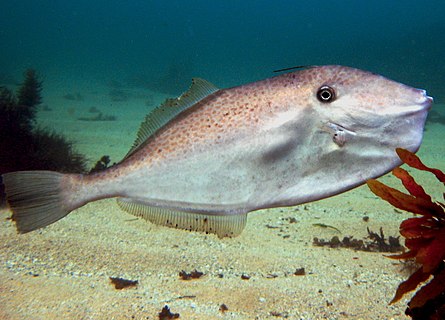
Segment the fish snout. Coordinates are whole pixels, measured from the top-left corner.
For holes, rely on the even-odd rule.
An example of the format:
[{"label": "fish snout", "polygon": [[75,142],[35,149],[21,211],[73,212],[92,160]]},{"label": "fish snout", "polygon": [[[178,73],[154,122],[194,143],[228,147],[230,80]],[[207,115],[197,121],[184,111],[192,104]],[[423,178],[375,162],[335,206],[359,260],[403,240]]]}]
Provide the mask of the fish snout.
[{"label": "fish snout", "polygon": [[430,110],[433,102],[433,98],[427,95],[427,94],[426,90],[420,89],[413,89],[416,95],[416,104],[420,105],[422,108],[422,109]]},{"label": "fish snout", "polygon": [[424,108],[428,110],[430,110],[433,102],[433,98],[429,96],[425,96],[425,98],[424,102],[421,103]]}]

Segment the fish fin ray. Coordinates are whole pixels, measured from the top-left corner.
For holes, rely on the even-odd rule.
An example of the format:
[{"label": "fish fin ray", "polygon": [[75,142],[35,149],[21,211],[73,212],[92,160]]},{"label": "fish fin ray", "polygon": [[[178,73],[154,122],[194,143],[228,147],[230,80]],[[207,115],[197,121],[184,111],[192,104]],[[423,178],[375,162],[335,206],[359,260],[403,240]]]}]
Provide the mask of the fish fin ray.
[{"label": "fish fin ray", "polygon": [[67,215],[70,211],[64,208],[60,185],[63,174],[50,171],[20,171],[16,172],[6,173],[2,175],[3,182],[5,186],[6,198],[8,204],[12,212],[11,218],[16,224],[18,233],[26,233],[49,225],[59,220]]},{"label": "fish fin ray", "polygon": [[150,222],[155,224],[179,229],[216,234],[219,238],[228,237],[234,237],[240,235],[245,226],[247,218],[247,213],[234,215],[207,215],[202,213],[186,212],[158,207],[152,207],[131,200],[127,198],[119,198],[117,201],[120,208],[138,217],[141,217]]},{"label": "fish fin ray", "polygon": [[216,86],[205,80],[200,78],[193,78],[192,83],[188,91],[185,92],[177,98],[168,98],[159,106],[153,110],[147,115],[142,123],[138,132],[137,137],[130,150],[124,158],[126,159],[142,146],[146,140],[152,136],[158,130],[183,111],[189,108],[205,98],[219,90]]}]

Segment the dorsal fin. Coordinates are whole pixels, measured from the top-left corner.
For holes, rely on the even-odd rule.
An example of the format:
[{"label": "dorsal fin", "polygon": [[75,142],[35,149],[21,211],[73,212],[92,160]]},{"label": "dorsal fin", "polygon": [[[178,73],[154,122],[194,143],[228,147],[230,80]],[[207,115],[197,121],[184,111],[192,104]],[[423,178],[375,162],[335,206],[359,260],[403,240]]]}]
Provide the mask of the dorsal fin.
[{"label": "dorsal fin", "polygon": [[117,202],[120,208],[136,216],[141,217],[148,221],[155,224],[179,229],[216,234],[219,238],[228,237],[233,237],[237,236],[241,233],[245,226],[247,218],[247,213],[232,215],[208,215],[203,213],[185,212],[158,207],[152,207],[136,202],[128,198],[118,198]]},{"label": "dorsal fin", "polygon": [[137,137],[130,150],[124,158],[125,159],[135,152],[148,138],[183,111],[194,105],[211,94],[219,90],[218,88],[206,80],[198,78],[193,78],[192,83],[188,91],[185,92],[177,98],[168,98],[163,103],[148,114],[147,115],[142,123],[138,132]]}]

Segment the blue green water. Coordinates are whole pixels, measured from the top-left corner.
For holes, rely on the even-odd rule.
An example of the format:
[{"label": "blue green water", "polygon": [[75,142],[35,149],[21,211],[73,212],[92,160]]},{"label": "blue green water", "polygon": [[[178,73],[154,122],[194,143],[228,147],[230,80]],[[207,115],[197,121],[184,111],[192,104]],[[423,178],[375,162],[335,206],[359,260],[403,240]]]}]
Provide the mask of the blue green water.
[{"label": "blue green water", "polygon": [[295,65],[343,64],[373,71],[413,86],[425,88],[438,101],[445,101],[444,77],[445,71],[445,7],[442,0],[370,1],[206,1],[202,0],[184,1],[94,1],[29,0],[25,1],[0,1],[0,82],[20,81],[23,70],[29,67],[35,68],[47,79],[56,80],[67,76],[84,80],[93,79],[116,81],[124,85],[149,87],[171,93],[177,93],[188,87],[191,76],[201,76],[223,87],[271,76],[273,70]]}]

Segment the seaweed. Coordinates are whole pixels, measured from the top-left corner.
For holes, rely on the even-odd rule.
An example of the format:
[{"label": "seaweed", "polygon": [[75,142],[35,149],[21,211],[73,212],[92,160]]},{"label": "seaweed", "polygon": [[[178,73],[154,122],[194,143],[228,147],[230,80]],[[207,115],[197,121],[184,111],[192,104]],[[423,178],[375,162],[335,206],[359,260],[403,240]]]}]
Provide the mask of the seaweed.
[{"label": "seaweed", "polygon": [[289,313],[287,312],[281,312],[275,311],[271,311],[269,314],[274,317],[290,318],[289,317]]},{"label": "seaweed", "polygon": [[389,236],[388,238],[388,242],[386,242],[382,226],[379,231],[381,231],[378,233],[374,232],[367,228],[368,233],[368,237],[374,242],[370,245],[371,249],[374,246],[378,249],[374,251],[383,252],[392,252],[392,253],[405,250],[404,249],[402,245],[401,245],[399,240],[400,238],[399,236],[395,237]]},{"label": "seaweed", "polygon": [[20,87],[17,94],[18,100],[18,105],[26,106],[28,108],[24,108],[22,112],[27,113],[26,116],[30,119],[34,119],[36,114],[36,106],[42,102],[41,90],[42,92],[42,81],[39,80],[36,70],[32,69],[27,69],[24,74],[24,82]]},{"label": "seaweed", "polygon": [[180,278],[183,280],[185,280],[198,279],[204,275],[204,273],[196,270],[195,268],[195,270],[189,273],[183,270],[180,272],[179,273]]},{"label": "seaweed", "polygon": [[167,305],[165,305],[162,310],[158,315],[158,316],[160,320],[167,320],[176,319],[180,318],[180,314],[178,313],[172,313]]},{"label": "seaweed", "polygon": [[77,120],[84,121],[114,121],[118,118],[115,117],[117,116],[111,115],[102,114],[102,112],[96,112],[96,115],[88,117],[81,117],[77,118]]},{"label": "seaweed", "polygon": [[110,158],[108,155],[104,155],[97,161],[95,165],[89,172],[90,174],[93,173],[105,170],[105,169],[109,168]]},{"label": "seaweed", "polygon": [[0,87],[0,129],[2,133],[6,133],[6,131],[13,131],[18,133],[22,131],[30,131],[34,122],[34,118],[35,112],[29,110],[31,107],[24,105],[18,104],[17,98],[12,91],[5,87]]},{"label": "seaweed", "polygon": [[400,246],[399,237],[395,237],[389,236],[387,242],[383,233],[382,227],[379,234],[370,230],[371,229],[367,228],[368,237],[372,242],[359,239],[354,239],[353,236],[345,236],[341,241],[338,236],[334,236],[329,240],[320,239],[315,236],[313,240],[313,245],[318,246],[326,246],[332,248],[348,248],[353,249],[358,251],[373,252],[388,252],[392,253],[402,251],[404,246]]},{"label": "seaweed", "polygon": [[129,287],[133,287],[137,286],[138,282],[137,280],[129,280],[117,277],[109,277],[109,278],[111,282],[115,287],[115,289],[120,290]]},{"label": "seaweed", "polygon": [[297,276],[301,276],[306,275],[305,269],[306,268],[302,267],[297,269],[296,270],[293,274]]},{"label": "seaweed", "polygon": [[[369,180],[367,183],[372,192],[382,199],[388,202],[396,208],[416,214],[417,216],[404,220],[400,226],[400,233],[405,239],[405,246],[410,250],[399,255],[389,256],[393,259],[414,259],[421,266],[406,280],[400,284],[390,304],[397,302],[407,293],[416,289],[420,284],[424,284],[415,294],[410,301],[406,313],[416,319],[440,319],[440,313],[444,313],[445,307],[445,204],[441,202],[435,202],[405,169],[398,167],[391,172],[401,181],[408,193],[404,193],[388,186],[376,180]],[[397,149],[396,151],[402,162],[415,169],[433,173],[440,182],[445,185],[445,175],[441,170],[428,167],[414,154],[404,149]]]},{"label": "seaweed", "polygon": [[27,156],[35,162],[31,166],[32,169],[47,170],[53,170],[63,172],[85,172],[86,167],[85,164],[86,160],[84,156],[75,151],[73,142],[68,140],[62,135],[53,131],[48,131],[42,128],[38,128],[33,131],[33,145],[29,150]]},{"label": "seaweed", "polygon": [[219,310],[221,313],[224,313],[229,310],[226,304],[225,305],[224,303],[220,305]]},{"label": "seaweed", "polygon": [[63,96],[64,99],[72,101],[83,101],[83,96],[78,92],[76,93],[68,93],[64,95]]}]

